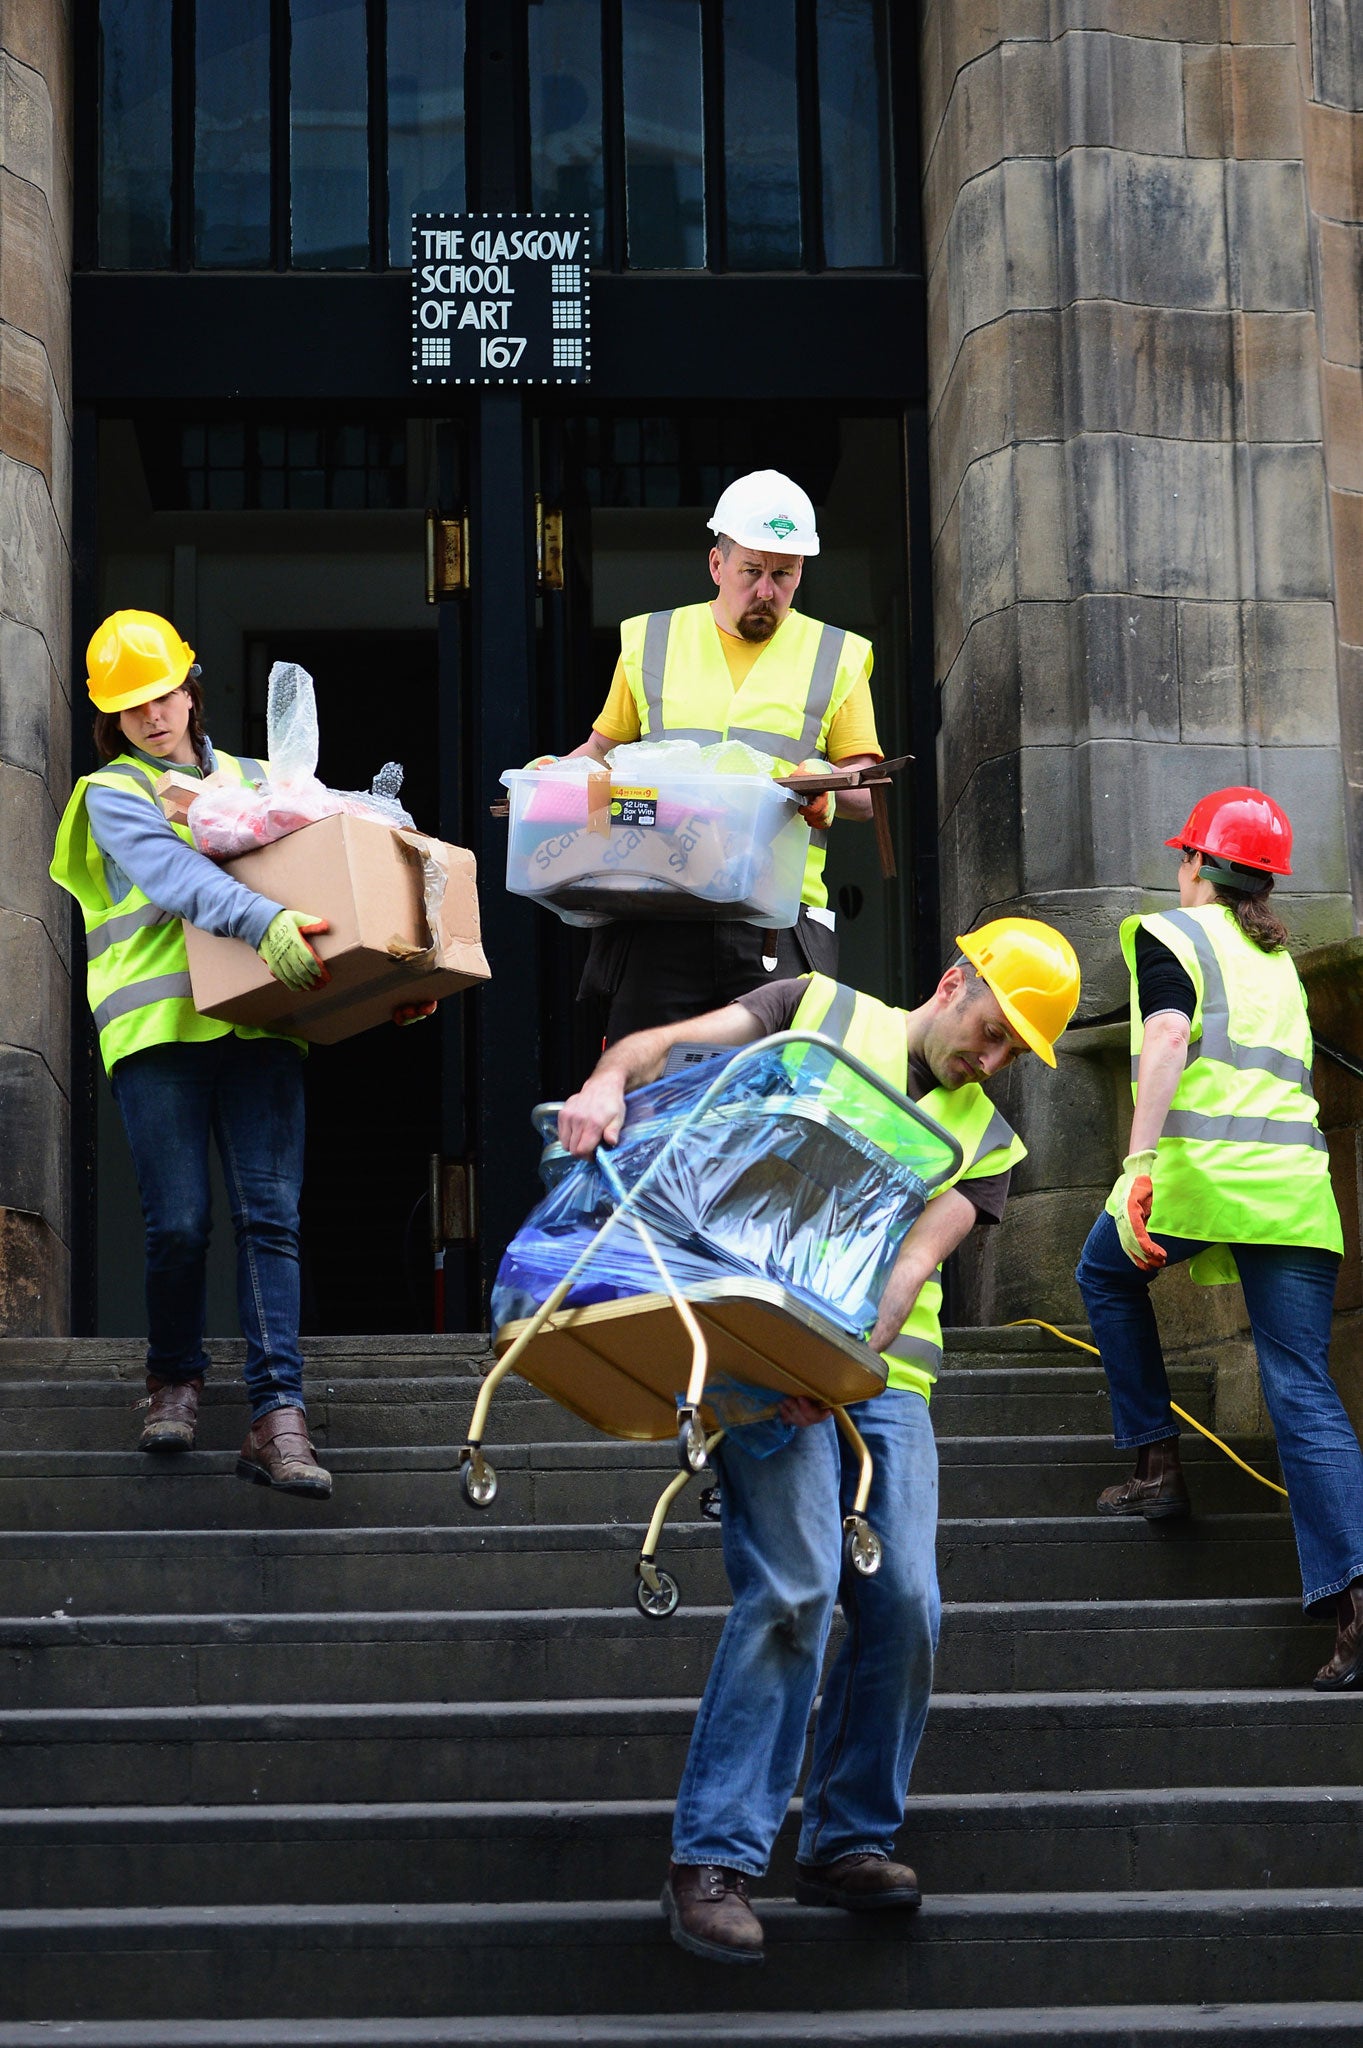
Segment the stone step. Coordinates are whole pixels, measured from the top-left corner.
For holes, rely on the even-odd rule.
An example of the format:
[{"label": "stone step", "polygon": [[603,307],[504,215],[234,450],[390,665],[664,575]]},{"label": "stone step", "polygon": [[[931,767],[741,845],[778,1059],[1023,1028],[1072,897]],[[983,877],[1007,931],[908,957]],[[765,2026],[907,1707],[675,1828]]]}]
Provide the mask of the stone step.
[{"label": "stone step", "polygon": [[[345,1795],[351,1800],[452,1799],[667,1798],[675,1791],[696,1710],[691,1698],[204,1707],[157,1716],[144,1709],[0,1711],[0,1807],[87,1806],[107,1803],[290,1804]],[[1127,1787],[1309,1785],[1363,1777],[1363,1738],[1353,1701],[1304,1689],[936,1696],[914,1775],[918,1793],[1047,1791]]]},{"label": "stone step", "polygon": [[1154,1986],[1173,2003],[1273,1996],[1276,2001],[1348,1999],[1356,1987],[1363,1890],[1314,1890],[1279,1894],[1242,1891],[937,1897],[918,1916],[854,1916],[774,1902],[764,1909],[768,1951],[765,1969],[716,1969],[671,1944],[655,1902],[590,1902],[575,1905],[203,1907],[0,1914],[0,1959],[11,2016],[142,2020],[212,2013],[221,2018],[460,2014],[623,2014],[914,2008],[978,2008],[982,1989],[996,1988],[1011,2004],[1137,2003]]},{"label": "stone step", "polygon": [[[13,1708],[134,1707],[165,1710],[218,1705],[519,1700],[566,1697],[677,1697],[701,1688],[727,1608],[683,1605],[666,1623],[642,1618],[632,1606],[535,1612],[419,1611],[388,1613],[174,1615],[0,1618],[0,1651],[7,1673],[5,1704]],[[1332,1625],[1306,1619],[1293,1601],[1017,1602],[947,1604],[935,1680],[944,1692],[1099,1691],[1120,1677],[1128,1688],[1296,1686],[1330,1654]]]},{"label": "stone step", "polygon": [[[285,1528],[0,1533],[0,1579],[12,1614],[174,1613],[476,1608],[550,1611],[561,1606],[631,1604],[640,1532],[635,1524],[511,1526],[466,1509],[459,1526],[411,1529]],[[963,1602],[994,1597],[1000,1585],[1039,1600],[1285,1597],[1300,1590],[1290,1522],[1284,1514],[1215,1515],[1162,1525],[1097,1517],[949,1520],[939,1525],[938,1560],[944,1597]],[[669,1525],[659,1554],[690,1605],[718,1604],[728,1598],[716,1524],[700,1521]]]},{"label": "stone step", "polygon": [[[671,1800],[517,1801],[346,1804],[95,1807],[0,1812],[0,1911],[179,1904],[348,1903],[373,1899],[427,1904],[641,1898],[659,1884],[669,1856]],[[1005,1877],[1014,1892],[1217,1889],[1276,1890],[1348,1884],[1357,1874],[1363,1842],[1363,1792],[1356,1786],[914,1795],[906,1813],[900,1853],[914,1862],[926,1895],[993,1891]],[[790,1893],[799,1809],[780,1835],[762,1894]]]},{"label": "stone step", "polygon": [[[426,1370],[414,1375],[377,1370],[310,1374],[305,1387],[310,1427],[318,1446],[457,1445],[464,1441],[480,1379],[471,1358],[454,1371]],[[977,1364],[946,1366],[933,1398],[934,1423],[943,1435],[1110,1435],[1111,1420],[1105,1380],[1098,1366],[1025,1361],[994,1366]],[[0,1379],[0,1440],[10,1450],[118,1451],[135,1448],[142,1422],[140,1380]],[[592,1436],[585,1425],[512,1375],[498,1388],[487,1427],[488,1446]],[[248,1425],[244,1391],[235,1373],[208,1380],[200,1409],[199,1446],[208,1451],[237,1449]],[[1169,1371],[1174,1399],[1201,1420],[1211,1421],[1211,1374],[1205,1367],[1174,1366]]]},{"label": "stone step", "polygon": [[[306,2018],[229,2021],[182,2020],[67,2022],[0,2025],[0,2048],[48,2048],[59,2038],[63,2048],[710,2048],[741,2039],[746,2048],[831,2048],[825,2014],[730,2011],[681,2016],[661,2011],[630,2016],[598,2015],[339,2020]],[[838,2014],[838,2048],[916,2048],[1170,2048],[1189,2048],[1203,2042],[1234,2048],[1290,2043],[1290,2048],[1354,2048],[1363,2030],[1363,2002],[1313,2001],[1309,2003],[997,2008],[936,2011],[857,2011]]]},{"label": "stone step", "polygon": [[[134,1451],[0,1450],[0,1529],[230,1528],[334,1526],[422,1526],[462,1517],[457,1450],[410,1446],[327,1451],[337,1488],[329,1502],[317,1502],[237,1483],[235,1450],[151,1456]],[[495,1510],[497,1521],[533,1524],[590,1521],[647,1521],[660,1490],[678,1470],[672,1446],[594,1439],[498,1446],[494,1458],[502,1484]],[[948,1517],[1086,1514],[1102,1488],[1127,1475],[1131,1461],[1102,1437],[982,1437],[941,1440],[941,1512]],[[1263,1510],[1275,1498],[1206,1441],[1190,1432],[1184,1457],[1197,1507],[1203,1513]],[[1231,1447],[1270,1479],[1279,1477],[1274,1448],[1254,1439],[1236,1439]],[[698,1514],[699,1484],[672,1510],[679,1520]]]}]

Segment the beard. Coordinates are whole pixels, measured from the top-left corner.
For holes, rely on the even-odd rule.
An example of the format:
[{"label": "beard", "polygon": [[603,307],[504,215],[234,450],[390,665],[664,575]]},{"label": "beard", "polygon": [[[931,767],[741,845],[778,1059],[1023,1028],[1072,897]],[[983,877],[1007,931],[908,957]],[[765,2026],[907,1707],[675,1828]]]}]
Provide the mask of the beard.
[{"label": "beard", "polygon": [[775,632],[778,622],[775,610],[762,604],[747,609],[737,621],[739,633],[744,639],[760,643],[768,641]]}]

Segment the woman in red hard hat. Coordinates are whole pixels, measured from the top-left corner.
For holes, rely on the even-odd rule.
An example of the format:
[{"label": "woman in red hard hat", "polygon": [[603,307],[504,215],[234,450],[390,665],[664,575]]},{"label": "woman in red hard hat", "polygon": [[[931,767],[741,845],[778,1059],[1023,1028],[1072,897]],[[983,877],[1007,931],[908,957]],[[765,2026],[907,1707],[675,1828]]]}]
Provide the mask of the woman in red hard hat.
[{"label": "woman in red hard hat", "polygon": [[1311,1084],[1312,1041],[1303,989],[1287,949],[1288,932],[1271,905],[1275,876],[1291,874],[1292,826],[1280,806],[1258,789],[1236,786],[1204,796],[1177,837],[1179,908],[1126,919],[1120,937],[1132,978],[1132,1043],[1135,1102],[1129,1152],[1111,1196],[1086,1243],[1076,1275],[1108,1378],[1117,1444],[1138,1451],[1133,1477],[1099,1495],[1099,1512],[1156,1519],[1188,1514],[1189,1502],[1149,1284],[1163,1267],[1189,1259],[1194,1282],[1242,1284],[1295,1528],[1305,1607],[1333,1609],[1338,1624],[1334,1652],[1313,1682],[1322,1691],[1354,1685],[1363,1673],[1363,1453],[1329,1374],[1328,1351],[1342,1236]]}]

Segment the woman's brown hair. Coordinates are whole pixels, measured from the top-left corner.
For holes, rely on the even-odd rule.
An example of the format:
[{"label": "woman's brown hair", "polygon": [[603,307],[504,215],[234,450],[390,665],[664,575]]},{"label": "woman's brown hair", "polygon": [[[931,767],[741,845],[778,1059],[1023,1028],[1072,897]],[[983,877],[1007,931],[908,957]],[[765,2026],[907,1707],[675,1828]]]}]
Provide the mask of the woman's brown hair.
[{"label": "woman's brown hair", "polygon": [[1263,888],[1250,895],[1215,887],[1215,900],[1233,913],[1243,933],[1263,951],[1270,953],[1286,948],[1290,933],[1269,903],[1274,884],[1272,875],[1266,876]]},{"label": "woman's brown hair", "polygon": [[[130,743],[122,730],[118,713],[96,710],[93,723],[94,743],[101,763],[107,763],[126,751]],[[189,735],[199,767],[206,767],[206,739],[203,721],[204,700],[201,680],[196,666],[188,673],[182,686],[190,699]]]}]

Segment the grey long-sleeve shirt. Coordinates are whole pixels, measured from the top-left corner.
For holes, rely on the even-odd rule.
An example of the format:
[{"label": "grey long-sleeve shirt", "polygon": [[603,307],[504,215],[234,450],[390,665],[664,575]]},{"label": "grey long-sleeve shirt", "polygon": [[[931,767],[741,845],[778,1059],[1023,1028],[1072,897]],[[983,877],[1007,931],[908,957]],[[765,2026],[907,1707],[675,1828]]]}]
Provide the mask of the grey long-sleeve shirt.
[{"label": "grey long-sleeve shirt", "polygon": [[[112,896],[117,902],[133,884],[160,908],[208,932],[238,938],[258,949],[267,928],[283,906],[248,888],[178,836],[159,809],[139,795],[95,785],[86,791],[86,806],[91,832],[103,855]],[[130,746],[126,751],[159,775],[168,765]],[[210,774],[218,765],[210,743],[207,747]],[[176,772],[194,775],[198,770],[176,763]]]}]

